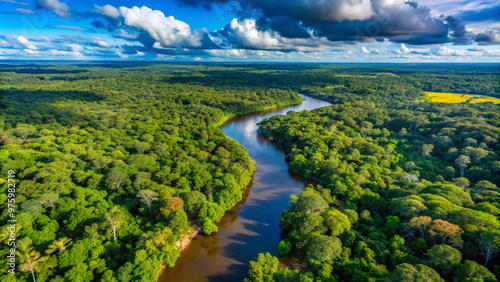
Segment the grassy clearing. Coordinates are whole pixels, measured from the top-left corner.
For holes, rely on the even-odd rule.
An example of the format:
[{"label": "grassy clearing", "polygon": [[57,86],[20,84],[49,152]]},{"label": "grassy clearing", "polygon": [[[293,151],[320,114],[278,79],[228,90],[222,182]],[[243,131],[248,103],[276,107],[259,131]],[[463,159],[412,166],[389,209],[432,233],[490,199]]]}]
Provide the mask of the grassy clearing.
[{"label": "grassy clearing", "polygon": [[492,102],[496,104],[500,104],[500,99],[498,98],[481,95],[461,94],[451,93],[429,92],[425,92],[428,98],[431,102],[450,103],[458,103],[465,102],[469,100],[473,103],[488,102]]}]

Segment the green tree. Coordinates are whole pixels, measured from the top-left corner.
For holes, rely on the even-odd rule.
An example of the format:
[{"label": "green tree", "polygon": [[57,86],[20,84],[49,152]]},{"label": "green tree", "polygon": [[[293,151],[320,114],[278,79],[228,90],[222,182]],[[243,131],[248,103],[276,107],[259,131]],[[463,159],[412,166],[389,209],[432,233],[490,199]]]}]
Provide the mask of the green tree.
[{"label": "green tree", "polygon": [[127,175],[119,170],[113,169],[108,175],[106,179],[106,183],[107,187],[113,190],[116,190],[126,183],[127,177]]},{"label": "green tree", "polygon": [[47,254],[51,254],[58,250],[59,252],[60,253],[67,249],[67,245],[73,240],[71,239],[66,237],[55,240],[55,241],[52,242],[52,244],[50,244],[45,252]]},{"label": "green tree", "polygon": [[307,249],[307,253],[306,257],[309,261],[314,260],[331,264],[334,258],[338,257],[342,251],[342,244],[339,238],[322,235],[317,235],[319,236],[314,236],[311,240]]},{"label": "green tree", "polygon": [[315,213],[320,212],[328,208],[328,203],[319,195],[313,192],[305,191],[298,195],[298,197],[296,202],[292,205],[292,210],[299,212],[306,213]]},{"label": "green tree", "polygon": [[123,220],[123,216],[121,212],[117,206],[113,206],[110,210],[105,216],[105,218],[109,225],[111,229],[113,236],[115,242],[117,239],[117,231],[121,225],[121,224]]},{"label": "green tree", "polygon": [[137,195],[137,197],[139,197],[143,203],[147,205],[150,213],[151,213],[151,206],[154,201],[158,200],[158,195],[157,193],[150,190],[141,190]]},{"label": "green tree", "polygon": [[407,225],[410,229],[417,229],[420,233],[420,234],[423,238],[425,235],[426,230],[429,228],[432,222],[432,218],[427,216],[421,216],[419,217],[415,217],[410,220]]},{"label": "green tree", "polygon": [[37,200],[39,202],[43,205],[45,206],[49,206],[55,209],[59,201],[59,194],[44,193],[46,194],[42,194]]},{"label": "green tree", "polygon": [[17,124],[15,130],[16,134],[24,140],[27,140],[28,137],[32,135],[36,132],[36,127],[31,125],[23,124]]},{"label": "green tree", "polygon": [[19,269],[24,272],[31,272],[33,281],[35,282],[36,281],[35,276],[35,272],[37,271],[39,262],[47,261],[48,257],[41,257],[40,253],[33,250],[31,250],[24,254],[21,258],[21,264],[19,265]]},{"label": "green tree", "polygon": [[328,228],[331,233],[332,236],[338,236],[347,231],[351,229],[351,224],[347,216],[338,210],[334,209],[333,209],[325,211],[322,215],[324,224]]},{"label": "green tree", "polygon": [[277,246],[278,253],[282,256],[287,254],[291,252],[293,246],[291,242],[290,244],[290,241],[286,239],[282,240],[281,240]]},{"label": "green tree", "polygon": [[396,266],[395,270],[390,274],[390,281],[397,282],[405,281],[406,282],[427,282],[431,281],[440,282],[444,282],[444,281],[437,272],[433,269],[427,266],[420,264],[412,265],[407,263],[403,263]]},{"label": "green tree", "polygon": [[443,275],[447,275],[458,266],[461,261],[462,257],[461,252],[447,245],[436,245],[429,249],[425,254],[425,263],[430,266],[437,270]]},{"label": "green tree", "polygon": [[489,261],[491,257],[497,254],[500,249],[499,245],[500,243],[500,231],[498,230],[489,230],[482,232],[480,235],[479,245],[481,253],[483,256],[485,260],[485,266],[487,266]]},{"label": "green tree", "polygon": [[455,159],[455,164],[459,167],[461,174],[462,178],[464,176],[466,169],[468,165],[471,161],[469,157],[465,155],[460,155],[459,157]]},{"label": "green tree", "polygon": [[279,268],[279,262],[278,258],[272,256],[268,253],[259,253],[257,261],[250,261],[249,265],[249,269],[248,276],[245,280],[245,282],[269,282],[274,281],[274,277]]},{"label": "green tree", "polygon": [[459,268],[457,272],[456,277],[461,281],[483,281],[490,282],[497,281],[495,275],[490,272],[487,268],[478,264],[477,262],[469,260],[465,260],[465,261]]},{"label": "green tree", "polygon": [[422,145],[422,155],[425,157],[430,156],[434,148],[435,147],[431,144],[426,144]]}]

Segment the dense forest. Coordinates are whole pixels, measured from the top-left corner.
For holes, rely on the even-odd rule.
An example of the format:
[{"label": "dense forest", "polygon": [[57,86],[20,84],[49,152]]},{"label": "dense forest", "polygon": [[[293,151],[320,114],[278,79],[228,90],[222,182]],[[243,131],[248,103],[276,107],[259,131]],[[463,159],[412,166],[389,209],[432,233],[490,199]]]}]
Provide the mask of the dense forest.
[{"label": "dense forest", "polygon": [[[278,268],[279,259],[263,253],[251,266],[248,279],[252,281],[321,281],[387,279],[406,279],[423,275],[424,280],[446,280],[493,281],[500,271],[495,255],[498,250],[500,205],[498,146],[499,130],[498,106],[491,104],[429,104],[422,90],[500,96],[497,66],[492,65],[444,67],[440,65],[275,65],[207,64],[95,63],[0,63],[0,182],[5,192],[0,194],[2,257],[8,257],[10,234],[7,221],[13,212],[17,221],[15,233],[18,268],[15,276],[7,273],[8,265],[2,263],[1,281],[28,281],[35,277],[39,281],[155,281],[163,264],[173,266],[180,253],[176,244],[183,236],[198,228],[207,234],[217,231],[215,223],[240,200],[254,170],[254,164],[243,147],[224,135],[218,126],[231,116],[278,106],[300,103],[301,93],[335,102],[333,107],[272,118],[261,124],[260,133],[283,145],[287,152],[290,170],[318,183],[291,197],[291,208],[281,218],[285,239],[277,246],[280,254],[304,259],[304,267],[300,269]],[[14,175],[15,192],[10,194],[8,175]]]},{"label": "dense forest", "polygon": [[[247,281],[496,281],[500,274],[498,255],[500,244],[500,163],[498,141],[500,133],[500,107],[491,103],[440,104],[427,102],[423,93],[414,84],[402,83],[387,86],[386,81],[366,80],[360,90],[346,90],[313,88],[307,93],[313,97],[327,99],[338,104],[330,107],[273,117],[260,123],[259,133],[285,147],[290,171],[315,181],[318,185],[310,185],[300,194],[291,196],[289,209],[283,212],[280,222],[284,238],[277,247],[280,255],[301,257],[305,262],[302,269],[279,268],[278,259],[268,254],[260,254],[257,261],[251,262]],[[434,89],[443,87],[435,84]]]},{"label": "dense forest", "polygon": [[[38,281],[155,281],[163,264],[173,265],[180,253],[174,244],[194,226],[198,225],[207,235],[217,230],[215,222],[240,200],[254,170],[254,166],[245,149],[224,135],[217,125],[231,116],[286,104],[300,103],[301,99],[294,91],[235,83],[239,79],[211,86],[191,82],[202,76],[197,66],[171,66],[163,65],[106,67],[58,64],[51,68],[3,67],[1,78],[1,114],[0,131],[2,146],[0,151],[2,183],[6,187],[8,171],[15,172],[17,183],[15,194],[17,229],[16,247],[21,263],[15,277],[7,273],[8,265],[2,264],[2,281],[31,279],[33,271]],[[8,194],[3,192],[0,196],[3,223],[8,219]],[[7,225],[1,227],[2,241],[7,245],[10,234]],[[215,68],[213,80],[224,80],[224,73],[218,74]],[[1,247],[1,256],[5,258],[10,248]]]}]

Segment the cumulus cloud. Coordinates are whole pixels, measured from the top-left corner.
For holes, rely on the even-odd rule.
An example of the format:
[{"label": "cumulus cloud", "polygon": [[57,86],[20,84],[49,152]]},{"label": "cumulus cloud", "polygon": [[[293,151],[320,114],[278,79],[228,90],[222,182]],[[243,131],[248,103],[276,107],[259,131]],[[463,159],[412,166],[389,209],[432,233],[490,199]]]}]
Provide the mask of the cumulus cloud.
[{"label": "cumulus cloud", "polygon": [[36,8],[39,9],[44,9],[52,11],[57,15],[64,18],[69,18],[71,17],[70,8],[67,4],[63,3],[58,0],[36,0]]},{"label": "cumulus cloud", "polygon": [[408,48],[407,48],[405,44],[400,44],[400,50],[398,50],[399,52],[399,54],[407,54],[411,53],[411,50]]},{"label": "cumulus cloud", "polygon": [[138,34],[131,34],[126,31],[124,29],[120,29],[114,33],[118,37],[119,37],[127,39],[136,39],[138,36]]},{"label": "cumulus cloud", "polygon": [[332,44],[325,38],[316,37],[312,34],[310,38],[288,38],[281,36],[278,32],[271,30],[263,30],[259,28],[255,19],[249,19],[239,20],[235,18],[222,30],[212,35],[212,41],[217,43],[221,46],[235,48],[269,50],[294,51],[304,51],[306,52],[323,50],[325,46]]},{"label": "cumulus cloud", "polygon": [[438,56],[461,56],[465,55],[465,51],[463,50],[457,50],[449,48],[445,46],[437,46],[432,48],[431,49],[431,53]]},{"label": "cumulus cloud", "polygon": [[369,54],[371,52],[364,46],[361,47],[361,52],[365,54]]},{"label": "cumulus cloud", "polygon": [[477,34],[475,38],[475,41],[482,45],[486,45],[499,44],[500,42],[500,34],[498,30],[489,30],[482,33]]},{"label": "cumulus cloud", "polygon": [[96,13],[108,16],[112,18],[118,18],[120,15],[120,13],[118,9],[108,4],[109,5],[101,6],[95,5],[94,8],[94,10]]},{"label": "cumulus cloud", "polygon": [[30,42],[26,38],[22,36],[18,36],[17,40],[22,44],[25,48],[33,50],[38,49],[37,47]]},{"label": "cumulus cloud", "polygon": [[111,47],[111,45],[102,39],[100,38],[96,38],[95,40],[94,38],[94,43],[101,47],[103,47],[107,48]]},{"label": "cumulus cloud", "polygon": [[[241,8],[238,12],[240,19],[257,18],[257,27],[261,30],[274,30],[282,36],[290,38],[311,38],[310,29],[316,37],[324,37],[331,41],[350,41],[363,42],[378,39],[388,38],[394,41],[407,41],[419,36],[412,44],[426,44],[428,39],[433,43],[440,43],[449,42],[448,33],[450,26],[445,20],[431,16],[428,9],[420,7],[413,2],[407,2],[403,0],[334,0],[330,1],[320,0],[276,0],[272,1],[266,0],[237,0]],[[233,2],[229,0],[176,0],[186,5],[208,7]],[[422,37],[422,35],[432,35],[433,38]]]},{"label": "cumulus cloud", "polygon": [[29,9],[17,8],[16,7],[16,11],[23,14],[35,14],[35,11]]},{"label": "cumulus cloud", "polygon": [[403,43],[399,45],[399,49],[395,51],[396,54],[401,55],[417,54],[421,54],[426,55],[430,53],[430,49],[426,48],[409,48],[404,44]]},{"label": "cumulus cloud", "polygon": [[[122,6],[118,8],[108,5],[103,7],[95,6],[95,12],[115,19],[126,26],[135,28],[143,33],[138,36],[142,43],[151,46],[157,41],[163,47],[175,48],[180,47],[203,48],[208,38],[205,34],[209,31],[203,30],[193,31],[188,24],[182,21],[178,20],[171,16],[167,16],[162,12],[158,10],[153,10],[146,6],[129,8]],[[153,42],[144,36],[144,32],[148,34],[150,38],[154,40]]]}]

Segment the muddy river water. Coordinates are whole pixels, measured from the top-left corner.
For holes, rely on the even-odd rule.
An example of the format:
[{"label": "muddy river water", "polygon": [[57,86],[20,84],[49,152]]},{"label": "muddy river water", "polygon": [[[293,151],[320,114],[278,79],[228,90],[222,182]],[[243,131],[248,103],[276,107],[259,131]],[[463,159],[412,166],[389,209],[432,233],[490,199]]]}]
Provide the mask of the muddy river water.
[{"label": "muddy river water", "polygon": [[159,282],[186,282],[225,281],[229,282],[242,281],[246,276],[248,269],[248,261],[256,259],[258,254],[262,252],[269,252],[273,255],[277,255],[276,246],[281,239],[281,231],[279,227],[281,212],[287,208],[290,195],[299,193],[307,186],[308,181],[288,171],[284,152],[268,140],[257,134],[257,123],[264,119],[277,115],[283,115],[290,111],[297,111],[310,110],[331,105],[331,103],[301,95],[305,100],[299,105],[281,107],[269,110],[238,116],[228,120],[221,127],[225,134],[246,148],[250,156],[256,163],[256,171],[242,201],[224,216],[218,224],[219,231],[210,235],[198,235],[190,244],[177,261],[174,267],[164,269],[159,278]]}]

